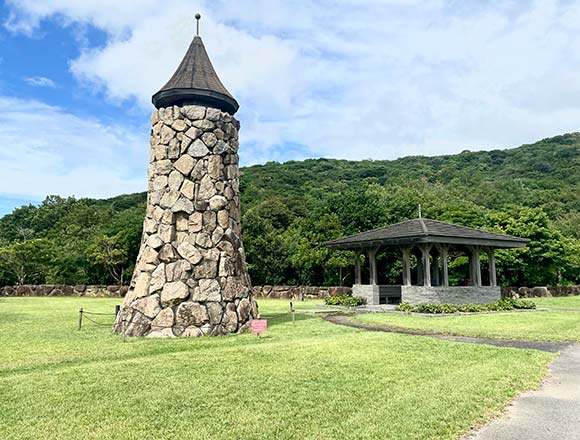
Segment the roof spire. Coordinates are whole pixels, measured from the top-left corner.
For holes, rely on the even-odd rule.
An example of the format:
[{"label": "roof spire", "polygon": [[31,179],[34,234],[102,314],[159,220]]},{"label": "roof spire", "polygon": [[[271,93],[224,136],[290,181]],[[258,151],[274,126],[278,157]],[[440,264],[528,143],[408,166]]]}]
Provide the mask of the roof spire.
[{"label": "roof spire", "polygon": [[171,106],[198,105],[216,108],[234,115],[240,106],[235,99],[228,91],[220,80],[212,65],[199,33],[199,21],[202,16],[198,13],[194,15],[197,22],[197,34],[193,39],[181,63],[169,81],[152,97],[152,101],[157,109]]},{"label": "roof spire", "polygon": [[418,207],[418,218],[422,218],[421,204],[419,204]]},{"label": "roof spire", "polygon": [[198,13],[195,14],[196,24],[196,35],[199,36],[199,21],[201,17],[202,16]]}]

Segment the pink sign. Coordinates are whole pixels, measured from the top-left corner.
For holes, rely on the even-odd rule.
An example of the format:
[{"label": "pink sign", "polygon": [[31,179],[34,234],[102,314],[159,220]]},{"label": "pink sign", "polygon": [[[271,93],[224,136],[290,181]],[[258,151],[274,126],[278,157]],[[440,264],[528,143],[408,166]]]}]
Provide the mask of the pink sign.
[{"label": "pink sign", "polygon": [[255,334],[261,334],[266,332],[267,328],[267,320],[259,319],[255,319],[251,321],[251,325],[252,333]]}]

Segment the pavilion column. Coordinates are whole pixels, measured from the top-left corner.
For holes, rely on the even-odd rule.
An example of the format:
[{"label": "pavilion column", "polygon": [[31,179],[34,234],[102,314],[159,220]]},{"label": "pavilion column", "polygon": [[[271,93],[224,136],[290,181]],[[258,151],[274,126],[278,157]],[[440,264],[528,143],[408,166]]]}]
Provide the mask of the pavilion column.
[{"label": "pavilion column", "polygon": [[471,277],[473,281],[473,285],[478,287],[481,286],[481,273],[480,254],[480,250],[479,246],[470,246],[470,267]]},{"label": "pavilion column", "polygon": [[441,286],[445,286],[445,287],[449,286],[448,265],[448,254],[449,246],[444,244],[438,246],[438,250],[440,255],[441,263]]},{"label": "pavilion column", "polygon": [[357,250],[354,252],[355,264],[355,284],[359,284],[358,285],[362,284],[361,281],[361,267],[360,256],[360,252],[361,251]]},{"label": "pavilion column", "polygon": [[369,261],[370,277],[369,284],[373,285],[377,285],[378,283],[378,274],[376,262],[376,255],[380,247],[376,247],[376,248],[368,250]]},{"label": "pavilion column", "polygon": [[411,251],[411,247],[401,247],[402,257],[402,281],[404,286],[410,286],[412,283],[411,278],[410,257]]},{"label": "pavilion column", "polygon": [[433,256],[432,273],[432,284],[436,286],[440,286],[439,275],[439,258],[438,254]]},{"label": "pavilion column", "polygon": [[417,285],[421,286],[422,284],[423,286],[423,260],[422,255],[420,252],[419,255],[416,255],[417,267]]},{"label": "pavilion column", "polygon": [[427,244],[422,244],[424,245],[420,245],[420,248],[422,256],[421,261],[422,259],[423,275],[423,286],[427,287],[431,287],[431,274],[430,253],[431,245]]},{"label": "pavilion column", "polygon": [[490,286],[494,287],[497,286],[497,278],[496,271],[495,258],[494,249],[492,248],[488,248],[487,251],[489,263],[489,272]]}]

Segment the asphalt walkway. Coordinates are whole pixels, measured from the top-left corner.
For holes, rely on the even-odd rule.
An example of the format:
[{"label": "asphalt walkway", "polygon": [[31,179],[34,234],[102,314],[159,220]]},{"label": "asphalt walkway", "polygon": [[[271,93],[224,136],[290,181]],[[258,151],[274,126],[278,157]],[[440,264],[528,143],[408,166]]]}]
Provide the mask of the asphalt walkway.
[{"label": "asphalt walkway", "polygon": [[474,440],[550,440],[554,439],[563,440],[580,440],[580,344],[573,344],[562,351],[559,357],[551,364],[548,377],[539,390],[525,393],[517,397],[505,413],[499,418],[486,425],[475,433],[464,438]]},{"label": "asphalt walkway", "polygon": [[476,338],[446,335],[435,333],[377,326],[353,322],[348,315],[329,314],[322,318],[335,324],[375,331],[408,334],[431,337],[458,342],[537,350],[561,353],[550,365],[548,376],[539,390],[527,392],[516,397],[504,414],[483,427],[463,437],[465,440],[580,440],[580,344],[571,342],[524,341],[520,340]]}]

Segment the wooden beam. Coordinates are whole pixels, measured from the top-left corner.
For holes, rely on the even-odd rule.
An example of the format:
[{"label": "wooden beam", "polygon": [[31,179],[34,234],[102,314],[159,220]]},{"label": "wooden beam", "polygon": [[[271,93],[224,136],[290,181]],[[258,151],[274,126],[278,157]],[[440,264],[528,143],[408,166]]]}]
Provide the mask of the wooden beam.
[{"label": "wooden beam", "polygon": [[469,246],[470,254],[470,276],[473,282],[473,285],[477,287],[481,286],[481,273],[480,250],[479,246]]},{"label": "wooden beam", "polygon": [[357,249],[354,253],[355,263],[355,284],[361,284],[361,268],[360,253],[362,253],[358,250]]},{"label": "wooden beam", "polygon": [[408,286],[412,284],[411,276],[410,259],[411,247],[401,247],[402,257],[402,264],[403,268],[402,273],[402,277],[403,285]]},{"label": "wooden beam", "polygon": [[489,263],[489,270],[490,286],[494,287],[497,286],[497,278],[496,269],[495,258],[494,249],[492,248],[487,248],[487,251]]},{"label": "wooden beam", "polygon": [[369,284],[373,285],[377,285],[378,283],[378,274],[376,260],[376,255],[379,249],[379,246],[376,247],[368,250],[369,260],[370,275],[370,279]]},{"label": "wooden beam", "polygon": [[433,255],[432,260],[433,258],[432,273],[432,284],[436,286],[440,286],[439,273],[439,256],[437,255]]},{"label": "wooden beam", "polygon": [[440,245],[439,250],[441,258],[442,272],[442,286],[449,286],[448,265],[448,249],[449,249],[448,245]]},{"label": "wooden beam", "polygon": [[423,286],[427,287],[431,287],[431,273],[430,254],[431,244],[424,244],[420,246],[422,256],[423,278]]}]

